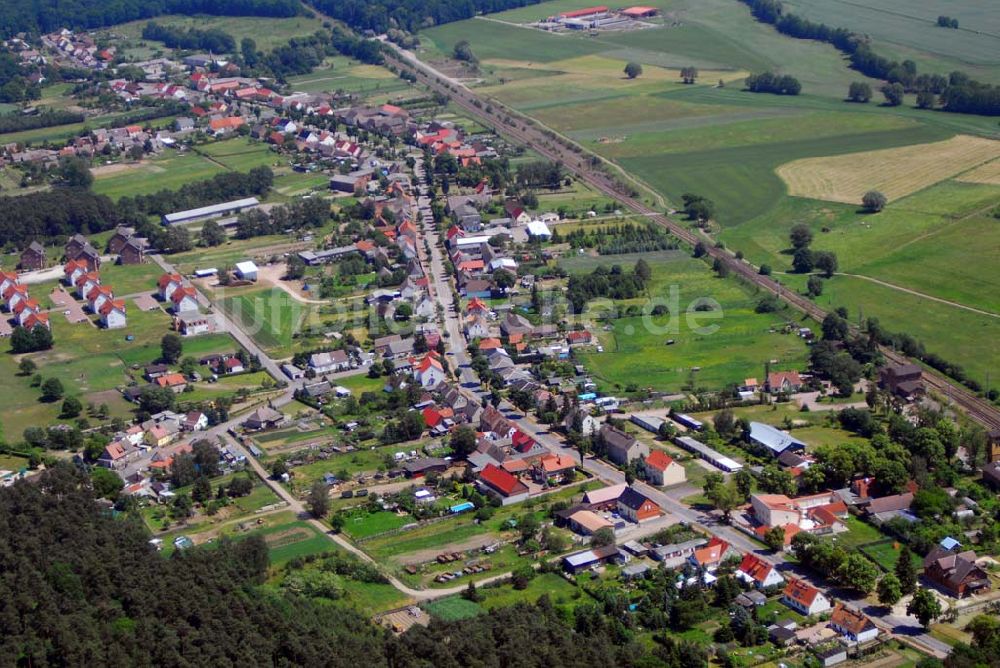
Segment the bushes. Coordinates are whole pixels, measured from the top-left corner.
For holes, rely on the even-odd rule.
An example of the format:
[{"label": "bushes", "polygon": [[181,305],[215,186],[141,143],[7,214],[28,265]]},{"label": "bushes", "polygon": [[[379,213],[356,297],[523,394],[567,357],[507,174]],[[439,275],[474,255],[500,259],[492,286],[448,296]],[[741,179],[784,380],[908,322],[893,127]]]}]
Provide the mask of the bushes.
[{"label": "bushes", "polygon": [[798,95],[801,91],[801,84],[797,79],[789,75],[780,75],[770,72],[766,72],[759,74],[751,74],[745,81],[746,89],[751,92],[760,93],[771,93],[781,95]]}]

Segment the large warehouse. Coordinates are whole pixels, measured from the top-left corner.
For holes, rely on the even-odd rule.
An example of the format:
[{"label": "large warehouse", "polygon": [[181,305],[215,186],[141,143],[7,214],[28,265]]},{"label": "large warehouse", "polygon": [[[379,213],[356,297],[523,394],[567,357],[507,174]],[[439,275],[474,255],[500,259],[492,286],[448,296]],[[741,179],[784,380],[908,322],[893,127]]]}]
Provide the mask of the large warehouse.
[{"label": "large warehouse", "polygon": [[225,215],[238,213],[243,210],[257,207],[261,203],[254,197],[250,197],[223,203],[177,212],[163,215],[162,219],[163,225],[183,224],[220,217]]}]

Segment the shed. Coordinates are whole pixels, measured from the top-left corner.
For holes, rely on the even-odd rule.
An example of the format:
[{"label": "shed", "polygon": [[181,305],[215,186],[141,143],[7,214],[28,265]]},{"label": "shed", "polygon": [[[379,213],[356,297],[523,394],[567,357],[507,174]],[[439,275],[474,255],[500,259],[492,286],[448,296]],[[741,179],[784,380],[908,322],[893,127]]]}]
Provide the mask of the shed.
[{"label": "shed", "polygon": [[258,266],[253,262],[248,260],[246,261],[238,262],[235,266],[236,275],[243,280],[256,281],[258,277]]}]

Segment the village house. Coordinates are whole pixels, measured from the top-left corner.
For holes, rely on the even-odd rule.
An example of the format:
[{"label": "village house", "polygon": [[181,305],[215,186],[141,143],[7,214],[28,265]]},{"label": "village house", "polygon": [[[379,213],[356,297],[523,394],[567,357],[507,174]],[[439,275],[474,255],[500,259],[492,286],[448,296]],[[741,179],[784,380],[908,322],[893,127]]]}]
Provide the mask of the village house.
[{"label": "village house", "polygon": [[13,313],[20,303],[29,299],[28,289],[26,285],[16,284],[8,287],[3,296],[8,310]]},{"label": "village house", "polygon": [[582,503],[594,510],[609,510],[617,507],[617,502],[619,498],[625,491],[628,487],[627,483],[621,483],[585,492]]},{"label": "village house", "polygon": [[751,494],[751,507],[753,515],[762,528],[785,527],[787,535],[789,527],[819,535],[846,531],[846,526],[843,521],[848,515],[847,506],[837,495],[831,492],[817,494],[793,498],[777,494]]},{"label": "village house", "polygon": [[599,439],[606,449],[607,457],[616,464],[624,466],[641,457],[648,457],[650,453],[648,445],[639,441],[623,431],[609,424],[605,423],[599,431]]},{"label": "village house", "polygon": [[414,363],[413,368],[413,373],[414,377],[421,386],[425,388],[430,388],[435,387],[444,382],[447,378],[441,361],[436,353],[432,352],[426,355],[420,360]]},{"label": "village house", "polygon": [[861,612],[847,607],[839,601],[834,607],[830,620],[830,627],[845,637],[848,641],[856,643],[864,643],[876,639],[879,633],[878,627],[873,623],[871,619]]},{"label": "village house", "polygon": [[77,297],[84,300],[90,292],[101,283],[99,274],[92,271],[78,276],[75,282]]},{"label": "village house", "polygon": [[678,462],[661,450],[655,450],[646,457],[643,463],[647,481],[651,484],[659,486],[670,486],[680,484],[686,481],[686,471]]},{"label": "village house", "polygon": [[286,419],[283,414],[269,406],[263,406],[251,413],[243,423],[244,428],[252,431],[256,431],[274,428],[282,423]]},{"label": "village house", "polygon": [[211,332],[211,327],[210,322],[207,318],[196,316],[175,317],[175,329],[183,336],[195,336],[201,334]]},{"label": "village house", "polygon": [[958,552],[956,546],[949,550],[939,544],[924,558],[923,565],[925,578],[955,598],[963,598],[968,595],[974,595],[989,591],[991,587],[989,577],[985,570],[976,564],[977,557],[973,550]]},{"label": "village house", "polygon": [[170,373],[160,376],[155,379],[155,383],[160,387],[166,387],[170,389],[175,393],[179,393],[183,392],[187,385],[187,382],[183,375],[179,373]]},{"label": "village house", "polygon": [[86,297],[89,308],[92,313],[100,313],[100,309],[108,302],[113,301],[114,297],[113,289],[109,286],[101,285],[96,285],[87,292]]},{"label": "village house", "polygon": [[658,505],[630,485],[617,499],[617,510],[620,515],[632,522],[639,523],[662,516],[664,513]]},{"label": "village house", "polygon": [[46,253],[44,247],[36,241],[32,241],[24,250],[21,254],[19,264],[20,268],[26,271],[44,269],[47,263]]},{"label": "village house", "polygon": [[771,372],[767,375],[766,390],[772,394],[784,393],[787,394],[792,394],[799,391],[803,383],[799,374],[797,371],[781,371],[777,372]]},{"label": "village house", "polygon": [[777,586],[783,583],[784,579],[773,564],[752,553],[746,553],[735,573],[737,578],[759,589]]},{"label": "village house", "polygon": [[332,351],[311,354],[307,365],[318,375],[342,371],[347,370],[351,368],[350,358],[344,350],[336,350]]},{"label": "village house", "polygon": [[532,469],[534,479],[541,484],[557,485],[562,483],[567,475],[575,470],[576,465],[576,461],[573,457],[563,454],[547,454],[538,459]]},{"label": "village house", "polygon": [[206,429],[208,426],[208,418],[202,411],[191,411],[185,415],[184,419],[181,424],[182,429],[189,431],[197,431]]},{"label": "village house", "polygon": [[480,473],[477,481],[481,491],[499,500],[502,505],[506,506],[526,500],[529,495],[529,488],[515,476],[507,471],[492,464],[487,464]]},{"label": "village house", "polygon": [[172,308],[174,314],[181,314],[196,311],[198,310],[198,303],[196,290],[192,287],[185,286],[181,286],[174,289],[171,295],[170,300],[173,305]]},{"label": "village house", "polygon": [[880,369],[879,378],[879,385],[894,395],[904,398],[910,398],[923,393],[924,389],[922,381],[922,368],[915,364],[890,364]]},{"label": "village house", "polygon": [[97,465],[112,470],[119,470],[125,468],[130,461],[133,461],[139,452],[133,445],[127,442],[116,441],[108,444],[98,458]]},{"label": "village house", "polygon": [[601,423],[599,419],[591,415],[590,411],[585,407],[581,406],[569,412],[564,420],[564,427],[568,430],[578,428],[581,434],[585,436],[592,436],[600,431]]},{"label": "village house", "polygon": [[178,273],[167,273],[160,276],[157,283],[159,298],[165,302],[170,302],[173,293],[176,289],[184,286],[184,281],[182,276]]},{"label": "village house", "polygon": [[802,580],[793,579],[788,582],[780,601],[802,615],[808,616],[822,613],[831,609],[830,601],[821,591]]},{"label": "village house", "polygon": [[5,295],[9,289],[20,284],[20,278],[16,272],[0,271],[0,296]]},{"label": "village house", "polygon": [[162,447],[170,443],[173,438],[175,433],[166,424],[155,424],[145,431],[145,441],[148,446],[155,448]]},{"label": "village house", "polygon": [[730,555],[737,554],[729,543],[715,536],[713,536],[706,545],[694,550],[687,561],[695,568],[703,569],[708,572],[714,572]]},{"label": "village house", "polygon": [[148,243],[146,239],[138,237],[131,237],[120,250],[118,258],[120,264],[127,265],[135,265],[145,263]]},{"label": "village house", "polygon": [[100,319],[102,326],[108,329],[115,329],[127,327],[126,305],[124,300],[118,299],[119,300],[111,299],[104,302],[99,308]]}]

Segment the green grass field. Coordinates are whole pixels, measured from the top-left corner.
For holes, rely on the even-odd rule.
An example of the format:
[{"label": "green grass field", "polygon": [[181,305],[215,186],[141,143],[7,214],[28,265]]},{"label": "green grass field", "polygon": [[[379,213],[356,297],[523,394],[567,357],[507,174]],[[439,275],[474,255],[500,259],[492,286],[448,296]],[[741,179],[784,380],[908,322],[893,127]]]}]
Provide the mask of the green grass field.
[{"label": "green grass field", "polygon": [[[680,254],[673,254],[670,259],[651,260],[654,276],[649,292],[651,298],[666,300],[670,313],[679,316],[620,317],[611,322],[611,331],[597,324],[591,328],[602,342],[605,352],[576,353],[607,392],[635,383],[640,388],[651,387],[657,390],[675,391],[693,380],[695,386],[715,388],[761,374],[765,361],[776,360],[775,368],[799,368],[805,363],[806,349],[800,338],[769,331],[784,321],[781,314],[760,315],[754,312],[757,298],[732,280],[714,277],[703,263]],[[714,299],[720,306],[712,313],[688,313],[688,309],[702,298]],[[599,259],[607,266],[619,261],[615,255]],[[647,301],[643,298],[633,301],[641,308]],[[677,296],[675,301],[670,299],[672,288]],[[624,259],[622,267],[632,266]],[[666,345],[670,338],[676,343]]]},{"label": "green grass field", "polygon": [[[254,40],[258,49],[267,51],[287,43],[293,37],[310,35],[323,28],[321,22],[315,18],[303,16],[284,18],[197,16],[166,15],[157,17],[153,20],[162,25],[184,28],[196,28],[202,30],[217,29],[227,33],[233,37],[238,47],[243,38],[248,37]],[[141,40],[142,29],[148,21],[140,20],[115,26],[112,32],[136,40]],[[162,48],[162,44],[154,41],[147,41],[149,45]]]},{"label": "green grass field", "polygon": [[347,516],[344,531],[356,540],[366,538],[377,534],[397,529],[416,520],[408,515],[401,516],[394,513],[385,511],[372,514],[362,510]]},{"label": "green grass field", "polygon": [[309,307],[295,300],[284,291],[278,289],[250,291],[236,296],[222,298],[220,302],[224,310],[261,346],[278,354],[290,352],[294,333],[298,331],[310,311]]},{"label": "green grass field", "polygon": [[471,618],[483,613],[484,611],[483,607],[476,603],[456,596],[437,600],[424,604],[424,608],[431,616],[444,621],[458,621]]},{"label": "green grass field", "polygon": [[[919,70],[944,73],[959,69],[980,80],[997,83],[1000,79],[1000,19],[988,5],[974,0],[865,0],[861,2],[849,2],[845,0],[790,0],[786,3],[788,11],[827,25],[863,30],[872,39],[875,52],[900,59],[910,58],[918,64]],[[961,30],[937,28],[936,20],[940,14],[958,18]]]},{"label": "green grass field", "polygon": [[[893,572],[899,560],[900,554],[900,548],[897,542],[891,540],[887,540],[860,546],[859,550],[872,559],[886,572]],[[911,553],[911,559],[915,568],[919,570],[922,566],[922,560],[918,555]]]},{"label": "green grass field", "polygon": [[341,91],[356,94],[364,98],[396,94],[409,90],[409,85],[384,68],[366,65],[342,56],[327,58],[324,65],[307,74],[291,77],[289,81],[294,90],[312,93]]},{"label": "green grass field", "polygon": [[[54,349],[28,355],[36,364],[43,378],[56,377],[60,379],[68,396],[77,396],[83,403],[108,404],[113,416],[127,416],[132,408],[115,388],[126,385],[131,379],[131,364],[149,364],[159,356],[161,336],[169,331],[170,317],[161,311],[142,312],[131,306],[128,311],[128,328],[108,332],[85,323],[69,324],[61,312],[52,313],[51,320],[54,342]],[[27,426],[44,426],[57,421],[61,402],[47,403],[39,402],[40,390],[30,386],[31,378],[17,375],[17,366],[20,358],[5,351],[0,357],[0,374],[14,390],[0,413],[0,420],[9,439],[18,439]],[[184,341],[184,353],[197,356],[213,352],[232,351],[238,349],[236,342],[226,334],[212,334]],[[34,285],[32,293],[40,296],[47,293],[52,284]],[[133,341],[126,341],[127,334],[135,337]]]},{"label": "green grass field", "polygon": [[190,152],[166,151],[160,155],[141,162],[98,168],[93,188],[95,192],[117,199],[123,196],[133,196],[157,192],[164,189],[175,190],[188,183],[206,179],[227,171],[246,172],[255,167],[262,166],[276,167],[282,162],[269,148],[267,144],[252,142],[249,138],[238,137],[197,146]]},{"label": "green grass field", "polygon": [[226,169],[194,153],[187,152],[181,153],[170,151],[161,156],[138,163],[123,165],[116,170],[98,171],[93,188],[95,192],[117,199],[123,196],[133,196],[157,192],[163,189],[174,190],[189,182],[207,179],[217,174],[225,172]]}]

